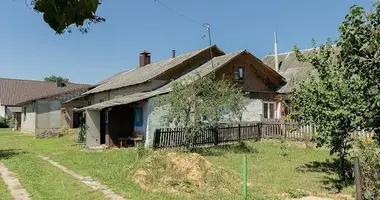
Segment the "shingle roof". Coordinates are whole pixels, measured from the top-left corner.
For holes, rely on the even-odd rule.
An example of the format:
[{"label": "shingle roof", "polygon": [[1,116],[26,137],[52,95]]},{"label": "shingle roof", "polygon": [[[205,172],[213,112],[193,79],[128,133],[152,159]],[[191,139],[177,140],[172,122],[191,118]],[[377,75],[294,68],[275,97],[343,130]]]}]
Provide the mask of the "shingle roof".
[{"label": "shingle roof", "polygon": [[0,78],[0,103],[3,105],[13,106],[21,104],[27,102],[43,98],[45,98],[62,94],[77,90],[86,89],[90,88],[91,85],[84,84],[80,84],[66,83],[64,87],[57,87],[55,82],[50,82],[30,80],[11,79],[5,78]]},{"label": "shingle roof", "polygon": [[[137,67],[127,71],[119,73],[101,82],[101,84],[93,89],[83,94],[85,95],[111,90],[138,84],[144,83],[162,74],[168,70],[177,66],[181,64],[191,58],[209,49],[211,47],[207,47],[180,55],[173,58],[152,63],[142,67]],[[212,48],[218,48],[215,44]]]},{"label": "shingle roof", "polygon": [[[279,57],[279,65],[280,63],[279,74],[281,75],[286,79],[287,83],[283,87],[278,90],[278,92],[283,93],[290,93],[293,89],[295,87],[302,81],[307,79],[312,74],[316,74],[317,72],[311,64],[306,62],[300,62],[298,61],[294,52],[288,52],[290,53],[285,53],[279,54],[278,59]],[[274,55],[268,55],[264,57],[263,62],[267,65],[271,67],[273,70],[275,67],[275,59]],[[311,51],[309,50],[304,50],[301,52],[305,53],[309,53]]]}]

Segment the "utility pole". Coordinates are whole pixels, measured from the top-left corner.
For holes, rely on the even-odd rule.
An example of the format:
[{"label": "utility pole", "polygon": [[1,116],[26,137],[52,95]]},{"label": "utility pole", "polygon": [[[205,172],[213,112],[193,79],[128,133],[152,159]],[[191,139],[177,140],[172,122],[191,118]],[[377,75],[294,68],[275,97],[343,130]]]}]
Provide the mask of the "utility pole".
[{"label": "utility pole", "polygon": [[212,67],[214,67],[213,57],[212,46],[211,32],[211,28],[209,23],[205,23],[204,22],[203,27],[205,27],[208,33],[209,44],[210,50],[210,56]]}]

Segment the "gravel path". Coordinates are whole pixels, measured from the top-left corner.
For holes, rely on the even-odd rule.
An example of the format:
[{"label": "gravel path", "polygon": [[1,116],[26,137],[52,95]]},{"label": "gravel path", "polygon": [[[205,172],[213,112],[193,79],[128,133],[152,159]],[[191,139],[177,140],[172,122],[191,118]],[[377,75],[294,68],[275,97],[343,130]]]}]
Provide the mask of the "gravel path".
[{"label": "gravel path", "polygon": [[0,174],[4,182],[7,186],[9,191],[10,191],[11,196],[16,200],[31,200],[28,193],[26,191],[23,187],[14,173],[8,170],[3,163],[0,162]]},{"label": "gravel path", "polygon": [[56,162],[47,157],[42,156],[38,156],[42,159],[48,162],[59,169],[68,174],[74,177],[79,180],[86,185],[97,191],[99,191],[103,193],[107,199],[116,200],[125,200],[123,197],[115,193],[106,186],[101,184],[98,182],[97,182],[90,177],[85,177],[75,172],[70,170]]}]

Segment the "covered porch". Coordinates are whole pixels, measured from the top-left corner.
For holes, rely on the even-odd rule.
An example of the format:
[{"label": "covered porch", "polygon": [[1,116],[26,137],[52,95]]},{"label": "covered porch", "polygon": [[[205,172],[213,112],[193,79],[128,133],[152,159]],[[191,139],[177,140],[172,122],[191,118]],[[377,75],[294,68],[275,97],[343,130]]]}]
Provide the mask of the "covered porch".
[{"label": "covered porch", "polygon": [[100,112],[101,116],[100,144],[104,144],[109,147],[127,147],[136,146],[136,144],[144,141],[145,130],[143,120],[143,112],[146,101],[124,105],[116,106],[104,109]]},{"label": "covered porch", "polygon": [[94,147],[102,145],[109,147],[132,147],[139,143],[147,143],[144,141],[152,139],[148,137],[148,118],[153,108],[152,102],[150,98],[167,92],[167,90],[161,90],[157,91],[138,93],[114,99],[96,104],[83,108],[86,114],[86,147]]}]

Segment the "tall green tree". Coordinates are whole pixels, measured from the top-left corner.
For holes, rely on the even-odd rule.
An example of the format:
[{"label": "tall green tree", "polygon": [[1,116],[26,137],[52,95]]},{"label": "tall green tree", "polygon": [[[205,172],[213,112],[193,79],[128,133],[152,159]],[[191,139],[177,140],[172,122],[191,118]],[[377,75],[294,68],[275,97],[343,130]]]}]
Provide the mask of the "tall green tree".
[{"label": "tall green tree", "polygon": [[56,79],[61,79],[63,83],[69,83],[69,79],[67,78],[66,78],[59,76],[52,75],[42,78],[45,80],[43,81],[50,82],[55,82],[58,80]]},{"label": "tall green tree", "polygon": [[314,50],[307,52],[301,52],[295,47],[295,51],[299,60],[304,62],[308,62],[312,64],[318,72],[318,74],[303,82],[294,90],[291,96],[291,101],[295,110],[292,114],[292,117],[300,121],[301,124],[315,124],[317,132],[315,139],[320,145],[327,145],[331,147],[331,154],[337,154],[340,159],[340,178],[343,184],[346,177],[350,174],[350,168],[347,168],[349,152],[352,146],[351,132],[365,129],[369,131],[373,130],[379,135],[380,119],[380,26],[380,3],[374,3],[374,8],[372,12],[366,12],[363,7],[355,6],[351,7],[349,13],[339,28],[340,35],[336,42],[330,41],[319,47],[314,46]]},{"label": "tall green tree", "polygon": [[193,140],[202,129],[207,128],[214,127],[222,121],[239,121],[245,108],[243,100],[245,99],[241,89],[228,80],[215,80],[212,74],[208,76],[204,77],[197,76],[193,78],[180,81],[173,81],[172,90],[169,94],[162,97],[158,102],[158,106],[164,106],[167,110],[167,111],[163,118],[167,125],[173,125],[183,128],[187,137],[187,145],[190,146]]},{"label": "tall green tree", "polygon": [[58,34],[62,34],[66,31],[71,31],[71,26],[77,26],[82,33],[88,33],[89,27],[92,23],[100,23],[105,21],[105,19],[97,15],[96,14],[98,7],[102,2],[102,0],[32,0],[31,3],[34,10],[38,12],[43,14],[43,18],[46,23]]}]

